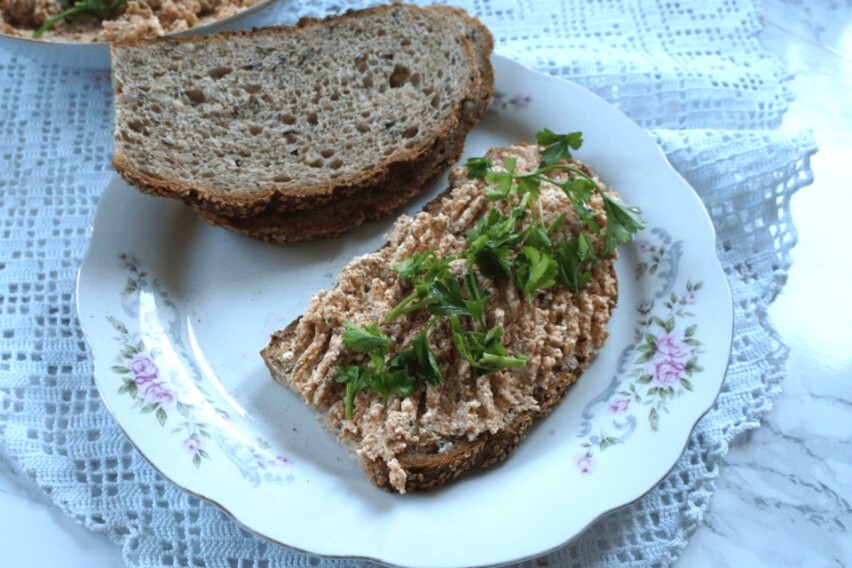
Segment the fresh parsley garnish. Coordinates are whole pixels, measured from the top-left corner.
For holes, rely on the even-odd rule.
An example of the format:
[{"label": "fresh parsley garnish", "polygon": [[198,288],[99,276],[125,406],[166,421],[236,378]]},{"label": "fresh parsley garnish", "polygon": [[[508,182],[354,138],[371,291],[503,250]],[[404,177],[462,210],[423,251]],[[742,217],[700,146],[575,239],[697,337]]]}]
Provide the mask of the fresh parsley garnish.
[{"label": "fresh parsley garnish", "polygon": [[115,9],[126,3],[127,0],[114,0],[111,2],[107,0],[81,0],[69,2],[67,0],[59,2],[61,6],[66,9],[45,21],[33,34],[33,39],[39,39],[45,31],[61,20],[73,15],[83,13],[92,13],[102,18],[110,16]]},{"label": "fresh parsley garnish", "polygon": [[346,383],[345,419],[351,419],[356,395],[361,391],[367,389],[374,390],[380,394],[385,405],[390,395],[395,394],[401,397],[411,396],[416,386],[415,377],[410,374],[406,368],[394,368],[387,365],[386,358],[392,341],[378,329],[378,325],[374,322],[366,326],[357,326],[347,320],[344,324],[346,330],[342,337],[343,343],[356,351],[368,355],[369,361],[365,366],[347,365],[339,366],[335,374],[335,382]]},{"label": "fresh parsley garnish", "polygon": [[493,166],[492,162],[488,158],[482,157],[478,157],[474,158],[470,158],[466,163],[467,175],[468,179],[476,179],[484,177],[489,172]]},{"label": "fresh parsley garnish", "polygon": [[419,378],[434,386],[438,386],[444,382],[444,376],[437,362],[435,355],[428,342],[426,332],[422,332],[413,338],[409,347],[390,359],[388,366],[390,370],[404,370],[411,376]]},{"label": "fresh parsley garnish", "polygon": [[390,339],[380,331],[377,323],[373,322],[365,327],[359,327],[346,320],[344,323],[345,331],[342,338],[344,344],[362,353],[368,354],[379,351],[387,352],[391,344]]},{"label": "fresh parsley garnish", "polygon": [[558,243],[554,250],[554,256],[558,268],[556,276],[557,282],[568,288],[572,293],[576,293],[583,288],[591,276],[592,267],[597,261],[591,240],[586,233],[580,233],[577,237]]},{"label": "fresh parsley garnish", "polygon": [[543,147],[541,154],[544,164],[550,164],[573,159],[569,149],[577,150],[582,146],[582,132],[576,132],[564,135],[558,135],[546,128],[536,133],[536,139],[538,144]]},{"label": "fresh parsley garnish", "polygon": [[[346,321],[342,343],[369,358],[365,365],[340,365],[335,374],[336,381],[346,384],[345,418],[351,420],[355,396],[362,390],[369,389],[381,394],[385,406],[391,393],[401,397],[410,396],[422,381],[436,387],[443,383],[444,377],[427,337],[428,330],[444,317],[449,324],[453,344],[460,357],[468,362],[475,374],[491,374],[505,369],[525,367],[528,360],[526,356],[509,354],[502,342],[504,330],[500,324],[489,328],[484,314],[491,295],[480,290],[477,272],[482,278],[511,281],[531,302],[536,292],[560,285],[576,294],[586,285],[598,260],[591,236],[605,230],[604,252],[609,254],[644,227],[639,210],[612,197],[582,168],[570,163],[572,152],[582,146],[582,134],[578,132],[561,135],[545,129],[535,135],[541,148],[542,164],[532,172],[517,173],[517,159],[507,159],[498,170],[487,157],[472,158],[467,161],[467,178],[484,180],[484,193],[491,201],[510,202],[510,208],[493,208],[466,232],[467,247],[455,256],[441,259],[431,250],[414,253],[391,268],[411,284],[414,290],[385,315],[385,323],[416,310],[425,309],[431,316],[424,330],[412,338],[408,347],[389,357],[391,342],[375,322],[360,327]],[[540,197],[542,183],[549,183],[563,191],[586,229],[573,237],[559,241],[554,240],[554,232],[566,219],[565,213],[546,225]],[[603,202],[603,216],[589,205],[596,194]],[[547,175],[554,171],[568,173],[567,181],[557,181]],[[463,266],[467,269],[462,277],[453,270]]]},{"label": "fresh parsley garnish", "polygon": [[517,288],[523,292],[529,300],[536,291],[546,289],[556,284],[556,276],[559,269],[555,259],[550,255],[550,251],[543,252],[531,246],[525,246],[516,258],[514,263],[515,281]]}]

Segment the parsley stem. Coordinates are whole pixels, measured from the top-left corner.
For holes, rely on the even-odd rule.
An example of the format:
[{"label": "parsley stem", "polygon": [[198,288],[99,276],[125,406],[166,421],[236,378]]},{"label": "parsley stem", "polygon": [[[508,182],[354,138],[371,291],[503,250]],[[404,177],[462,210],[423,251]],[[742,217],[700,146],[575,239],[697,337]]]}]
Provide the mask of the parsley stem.
[{"label": "parsley stem", "polygon": [[87,11],[87,8],[82,4],[76,4],[76,5],[50,18],[40,27],[33,33],[33,39],[39,39],[44,32],[59,21],[69,16]]},{"label": "parsley stem", "polygon": [[413,300],[417,298],[417,291],[415,291],[398,303],[391,311],[387,313],[384,319],[385,323],[387,323],[399,316],[407,313],[406,308]]},{"label": "parsley stem", "polygon": [[128,0],[115,0],[111,3],[107,3],[107,0],[79,0],[71,7],[50,18],[32,34],[33,39],[39,39],[43,33],[59,21],[70,16],[80,13],[90,12],[101,16],[113,10],[126,3]]},{"label": "parsley stem", "polygon": [[438,320],[438,316],[433,315],[427,323],[427,324],[422,332],[425,335],[430,329]]},{"label": "parsley stem", "polygon": [[525,367],[528,361],[528,357],[523,356],[517,357],[499,356],[488,353],[484,353],[478,362],[484,365],[490,365],[504,367],[521,368]]},{"label": "parsley stem", "polygon": [[[583,178],[590,180],[594,183],[594,181],[587,173],[576,167],[560,164],[554,164],[539,168],[531,172],[524,174],[517,174],[512,176],[516,179],[529,178],[533,178],[554,170],[565,171],[577,174]],[[545,178],[541,178],[545,181],[559,185],[557,183]]]},{"label": "parsley stem", "polygon": [[354,384],[350,382],[351,383],[347,383],[346,389],[345,412],[345,420],[351,420],[352,418],[354,404],[354,400],[357,393]]}]

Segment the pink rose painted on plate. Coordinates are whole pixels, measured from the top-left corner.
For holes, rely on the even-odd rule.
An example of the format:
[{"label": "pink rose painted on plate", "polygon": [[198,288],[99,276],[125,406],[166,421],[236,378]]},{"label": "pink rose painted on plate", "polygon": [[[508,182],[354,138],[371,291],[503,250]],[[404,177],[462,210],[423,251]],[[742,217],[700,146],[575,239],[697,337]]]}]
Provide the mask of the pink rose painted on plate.
[{"label": "pink rose painted on plate", "polygon": [[671,333],[669,333],[656,339],[656,350],[658,355],[662,355],[669,359],[680,360],[687,358],[689,353],[687,347],[678,336]]},{"label": "pink rose painted on plate", "polygon": [[629,407],[629,401],[622,399],[612,401],[609,405],[610,412],[615,413],[623,413],[627,411]]},{"label": "pink rose painted on plate", "polygon": [[153,404],[157,404],[160,408],[165,409],[173,408],[177,402],[177,398],[175,392],[167,387],[164,381],[149,380],[140,385],[140,390],[146,403]]},{"label": "pink rose painted on plate", "polygon": [[692,305],[696,303],[697,297],[696,293],[694,291],[690,291],[690,292],[685,293],[682,298],[682,299],[685,304]]},{"label": "pink rose painted on plate", "polygon": [[134,377],[134,381],[138,385],[158,377],[158,368],[152,359],[146,354],[141,353],[134,356],[130,364],[130,369]]},{"label": "pink rose painted on plate", "polygon": [[676,384],[681,378],[682,374],[686,367],[685,363],[677,360],[665,358],[656,358],[650,362],[649,373],[657,384],[666,387]]}]

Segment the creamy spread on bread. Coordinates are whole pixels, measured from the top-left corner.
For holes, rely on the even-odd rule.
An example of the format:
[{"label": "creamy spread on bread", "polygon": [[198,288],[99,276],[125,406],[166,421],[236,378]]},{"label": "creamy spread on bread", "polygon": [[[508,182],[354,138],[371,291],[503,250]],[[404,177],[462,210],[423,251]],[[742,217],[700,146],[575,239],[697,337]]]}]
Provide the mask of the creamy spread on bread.
[{"label": "creamy spread on bread", "polygon": [[[200,25],[231,16],[256,3],[260,0],[129,0],[115,10],[115,17],[103,19],[90,14],[77,15],[60,21],[45,32],[41,39],[54,41],[83,42],[125,40],[164,35],[185,30]],[[30,38],[42,24],[65,9],[58,0],[0,0],[0,32],[8,35]]]},{"label": "creamy spread on bread", "polygon": [[[344,386],[334,382],[334,370],[341,364],[360,363],[363,357],[344,345],[340,334],[345,320],[361,326],[382,319],[402,298],[411,293],[411,282],[392,271],[391,266],[415,253],[432,249],[440,259],[455,255],[466,246],[465,232],[495,203],[484,197],[482,180],[466,180],[464,167],[451,173],[452,193],[426,212],[400,218],[387,238],[387,247],[355,259],[342,270],[335,290],[317,292],[276,362],[286,372],[288,385],[302,395],[308,404],[322,410],[327,428],[339,434],[341,441],[365,460],[385,462],[391,487],[404,494],[407,473],[398,460],[409,451],[444,453],[483,434],[498,432],[521,413],[548,411],[557,376],[578,368],[602,345],[608,333],[604,327],[617,294],[617,282],[612,266],[614,255],[603,252],[603,239],[595,238],[599,263],[586,289],[576,295],[560,285],[538,292],[530,303],[512,283],[479,278],[479,287],[491,294],[486,317],[489,326],[504,325],[503,343],[509,353],[528,356],[527,366],[478,377],[453,347],[452,334],[445,319],[432,326],[427,336],[446,379],[442,386],[421,385],[412,396],[402,399],[392,395],[386,409],[377,393],[362,390],[357,397],[352,420],[344,420]],[[555,230],[555,240],[576,234],[582,227],[563,191],[545,182],[539,199],[546,223],[565,213],[568,220]],[[381,325],[382,331],[401,349],[408,345],[412,337],[424,329],[430,314],[420,309]],[[517,172],[534,171],[541,159],[537,146],[519,145],[490,151],[487,156],[497,166],[509,158],[517,158]],[[460,275],[467,270],[464,259],[453,262],[453,270]],[[588,207],[602,211],[602,200],[595,195]],[[552,172],[552,179],[565,181],[565,172]]]}]

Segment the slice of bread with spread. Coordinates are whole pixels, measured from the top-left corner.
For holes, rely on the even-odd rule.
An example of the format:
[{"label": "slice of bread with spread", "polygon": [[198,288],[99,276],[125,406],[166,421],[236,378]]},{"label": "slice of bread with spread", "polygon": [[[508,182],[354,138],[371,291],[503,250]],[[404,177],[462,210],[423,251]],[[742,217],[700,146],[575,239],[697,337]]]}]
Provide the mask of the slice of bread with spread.
[{"label": "slice of bread with spread", "polygon": [[[505,351],[527,356],[524,368],[508,368],[489,374],[476,374],[457,348],[448,319],[434,320],[426,309],[414,310],[387,323],[383,318],[412,291],[412,282],[391,269],[402,260],[431,249],[437,258],[451,258],[467,247],[467,233],[492,206],[481,179],[468,180],[466,167],[452,172],[450,188],[415,217],[401,216],[382,250],[353,259],[342,271],[335,289],[314,294],[304,315],[276,334],[262,353],[273,379],[297,393],[316,411],[322,424],[356,457],[369,479],[381,488],[402,493],[438,487],[471,468],[486,467],[505,459],[525,436],[531,425],[551,411],[581,374],[609,335],[605,326],[616,303],[618,287],[614,266],[615,252],[605,252],[605,218],[598,218],[604,230],[590,238],[598,258],[584,287],[575,294],[562,285],[543,289],[528,298],[509,280],[491,280],[476,273],[479,288],[490,297],[484,317],[488,326],[503,326]],[[337,369],[364,361],[364,357],[344,342],[344,321],[361,327],[378,320],[383,334],[392,341],[391,355],[412,344],[415,336],[424,332],[444,379],[439,385],[422,382],[407,396],[390,395],[386,402],[376,391],[362,390],[354,397],[352,408],[346,409],[347,386],[335,379]],[[565,214],[549,236],[555,240],[575,237],[584,227],[564,192],[549,183],[541,184],[539,220],[544,226]],[[541,148],[533,144],[491,149],[487,156],[495,165],[516,159],[515,172],[530,172],[541,164]],[[587,202],[591,211],[603,212],[603,201],[598,194]],[[550,171],[551,179],[564,182],[577,174]],[[463,274],[467,268],[455,260],[452,269]],[[571,166],[592,175],[584,166],[572,161]]]},{"label": "slice of bread with spread", "polygon": [[[205,37],[156,39],[113,44],[111,48],[116,111],[114,167],[128,183],[149,194],[182,199],[209,221],[269,240],[290,240],[288,234],[297,233],[297,240],[336,233],[392,209],[383,203],[401,204],[460,155],[464,137],[485,113],[493,92],[493,75],[489,60],[493,43],[486,27],[462,11],[446,7],[423,8],[395,3],[323,19],[302,19],[296,26],[223,33]],[[277,231],[284,236],[273,238],[275,224],[286,224],[294,212],[314,210],[380,192],[383,206],[360,219],[350,215],[330,231]]]}]

